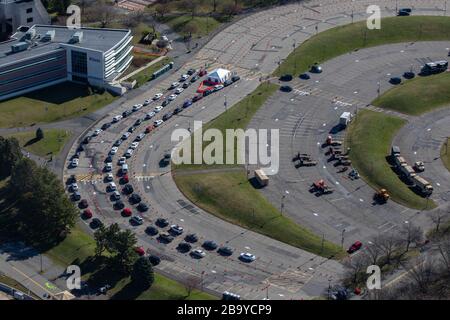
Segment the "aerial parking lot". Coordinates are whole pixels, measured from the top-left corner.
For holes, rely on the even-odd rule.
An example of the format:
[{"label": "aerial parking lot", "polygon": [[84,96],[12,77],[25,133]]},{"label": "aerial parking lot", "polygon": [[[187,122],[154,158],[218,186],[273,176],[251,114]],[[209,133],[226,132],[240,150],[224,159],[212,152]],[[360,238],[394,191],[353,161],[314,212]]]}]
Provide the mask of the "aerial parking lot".
[{"label": "aerial parking lot", "polygon": [[[448,236],[448,202],[450,198],[450,162],[447,149],[450,132],[450,74],[448,70],[450,21],[442,0],[389,1],[312,1],[275,6],[249,14],[221,29],[192,54],[163,60],[167,70],[164,75],[140,77],[138,87],[115,99],[106,92],[84,95],[72,101],[63,101],[68,113],[36,117],[31,113],[1,135],[21,137],[20,146],[43,157],[49,154],[47,148],[62,158],[55,161],[67,195],[79,212],[77,229],[70,237],[97,239],[105,227],[113,225],[136,236],[136,242],[129,246],[137,257],[144,257],[159,274],[178,281],[201,297],[250,300],[349,299],[371,299],[370,290],[366,288],[365,268],[370,265],[380,266],[384,283],[390,285],[408,283],[410,267],[428,259],[440,259],[438,247]],[[203,132],[212,129],[224,136],[228,129],[271,134],[259,147],[277,157],[276,169],[264,161],[260,150],[255,164],[248,149],[244,150],[244,164],[233,154],[231,163],[208,163],[203,157],[199,163],[177,163],[182,147],[196,143],[200,130],[194,130],[201,120]],[[33,148],[26,145],[33,135],[22,127],[35,122],[45,122],[44,133],[58,134],[58,144],[43,140]],[[381,30],[367,29],[367,5],[377,4],[381,11]],[[29,95],[0,103],[0,113],[10,117],[18,103],[36,97]],[[123,282],[106,280],[101,290],[115,293]],[[218,141],[203,136],[199,146],[202,153]],[[239,149],[234,145],[220,145],[213,155],[235,151]],[[76,103],[92,100],[92,107],[77,110]],[[256,145],[248,136],[242,146],[250,148]],[[179,140],[178,132],[184,132],[184,144]],[[46,109],[44,100],[35,105]],[[58,103],[49,104],[51,111]]]}]

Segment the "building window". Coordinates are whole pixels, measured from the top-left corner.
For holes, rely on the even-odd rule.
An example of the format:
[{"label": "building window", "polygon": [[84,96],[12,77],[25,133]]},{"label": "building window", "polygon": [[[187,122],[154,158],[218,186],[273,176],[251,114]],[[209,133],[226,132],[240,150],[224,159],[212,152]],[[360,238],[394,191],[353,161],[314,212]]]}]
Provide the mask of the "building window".
[{"label": "building window", "polygon": [[33,22],[33,18],[31,17],[32,18],[27,18],[27,23],[29,23]]},{"label": "building window", "polygon": [[27,10],[26,8],[26,12],[27,14],[32,13],[33,9],[34,8],[28,8]]},{"label": "building window", "polygon": [[72,49],[71,53],[72,61],[72,72],[74,73],[83,74],[87,74],[87,55],[85,52],[73,51]]}]

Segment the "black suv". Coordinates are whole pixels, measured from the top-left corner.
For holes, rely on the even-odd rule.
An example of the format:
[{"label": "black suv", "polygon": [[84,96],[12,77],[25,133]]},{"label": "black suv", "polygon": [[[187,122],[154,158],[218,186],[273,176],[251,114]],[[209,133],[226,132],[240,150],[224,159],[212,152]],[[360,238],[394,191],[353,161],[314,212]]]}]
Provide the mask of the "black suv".
[{"label": "black suv", "polygon": [[229,247],[225,246],[219,248],[218,252],[223,255],[229,256],[233,254],[233,249]]},{"label": "black suv", "polygon": [[192,248],[193,247],[189,244],[185,242],[181,242],[177,247],[178,251],[185,253],[191,250]]},{"label": "black suv", "polygon": [[162,118],[163,121],[167,121],[169,119],[173,116],[173,113],[171,112],[169,112],[165,114],[164,115]]},{"label": "black suv", "polygon": [[101,228],[99,227],[103,226],[103,224],[98,218],[93,218],[90,224],[91,228],[94,229]]},{"label": "black suv", "polygon": [[127,110],[123,112],[122,115],[124,118],[132,114],[132,111],[128,110]]},{"label": "black suv", "polygon": [[144,212],[149,210],[149,209],[148,205],[142,202],[140,202],[138,206],[137,205],[137,209],[141,212]]},{"label": "black suv", "polygon": [[160,265],[161,260],[158,256],[152,255],[151,254],[148,258],[150,263],[154,266],[158,265],[159,263]]},{"label": "black suv", "polygon": [[123,193],[126,194],[132,194],[134,190],[132,186],[133,185],[128,184],[124,186],[122,190]]},{"label": "black suv", "polygon": [[206,241],[203,243],[203,247],[207,250],[213,250],[217,249],[218,245],[213,241]]},{"label": "black suv", "polygon": [[162,228],[167,227],[169,224],[168,220],[163,218],[158,218],[155,223],[158,226]]},{"label": "black suv", "polygon": [[151,236],[155,236],[156,235],[159,233],[158,229],[152,226],[148,226],[145,230],[145,232]]},{"label": "black suv", "polygon": [[135,204],[139,203],[140,201],[141,203],[141,197],[137,194],[132,194],[129,199],[130,203]]},{"label": "black suv", "polygon": [[198,236],[195,234],[189,234],[185,236],[185,241],[192,243],[194,243],[198,241]]},{"label": "black suv", "polygon": [[234,82],[235,82],[241,79],[240,78],[240,77],[236,75],[237,76],[234,76],[230,79]]},{"label": "black suv", "polygon": [[111,123],[106,123],[102,125],[101,129],[104,130],[108,129],[111,125]]},{"label": "black suv", "polygon": [[183,109],[182,107],[177,107],[173,112],[173,114],[177,114],[181,112]]}]

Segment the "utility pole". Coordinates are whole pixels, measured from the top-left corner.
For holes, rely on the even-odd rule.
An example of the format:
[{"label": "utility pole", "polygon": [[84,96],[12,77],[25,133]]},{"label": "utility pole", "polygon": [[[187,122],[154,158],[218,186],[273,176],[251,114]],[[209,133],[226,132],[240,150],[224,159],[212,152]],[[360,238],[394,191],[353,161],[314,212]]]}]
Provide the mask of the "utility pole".
[{"label": "utility pole", "polygon": [[352,21],[352,25],[354,22],[354,10],[352,9],[351,17]]},{"label": "utility pole", "polygon": [[321,253],[323,253],[324,245],[324,235],[323,233],[321,244]]},{"label": "utility pole", "polygon": [[378,97],[380,97],[381,85],[380,81],[378,81],[377,84],[378,85],[377,90]]}]

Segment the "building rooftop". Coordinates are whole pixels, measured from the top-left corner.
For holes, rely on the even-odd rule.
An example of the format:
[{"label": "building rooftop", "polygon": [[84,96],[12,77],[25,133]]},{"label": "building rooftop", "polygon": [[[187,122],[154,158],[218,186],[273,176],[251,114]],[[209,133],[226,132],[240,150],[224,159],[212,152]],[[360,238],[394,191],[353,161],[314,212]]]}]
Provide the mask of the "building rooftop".
[{"label": "building rooftop", "polygon": [[[122,29],[110,29],[90,28],[70,29],[64,26],[40,25],[34,25],[28,30],[35,30],[35,38],[31,41],[27,40],[29,47],[23,51],[12,53],[11,46],[18,44],[24,41],[26,30],[18,31],[12,36],[10,40],[0,43],[0,66],[6,64],[19,60],[28,58],[56,50],[64,45],[68,45],[105,52],[111,49],[123,39],[130,34],[130,30]],[[81,30],[82,36],[81,42],[77,43],[71,42],[73,35]],[[54,36],[52,40],[42,40],[48,32],[52,33],[54,29]]]}]

